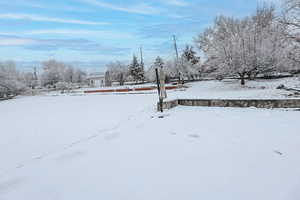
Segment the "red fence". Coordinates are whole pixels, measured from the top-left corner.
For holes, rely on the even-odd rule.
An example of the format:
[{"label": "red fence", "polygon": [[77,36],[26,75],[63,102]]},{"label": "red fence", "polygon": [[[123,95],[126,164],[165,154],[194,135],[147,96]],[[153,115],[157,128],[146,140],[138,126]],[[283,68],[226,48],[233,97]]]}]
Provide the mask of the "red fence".
[{"label": "red fence", "polygon": [[[154,87],[146,87],[142,88],[132,88],[116,89],[112,89],[96,90],[92,90],[84,91],[84,93],[105,93],[122,92],[126,92],[143,91],[148,91],[155,90],[158,88]],[[178,86],[168,86],[167,85],[166,90],[171,90],[179,88]]]}]

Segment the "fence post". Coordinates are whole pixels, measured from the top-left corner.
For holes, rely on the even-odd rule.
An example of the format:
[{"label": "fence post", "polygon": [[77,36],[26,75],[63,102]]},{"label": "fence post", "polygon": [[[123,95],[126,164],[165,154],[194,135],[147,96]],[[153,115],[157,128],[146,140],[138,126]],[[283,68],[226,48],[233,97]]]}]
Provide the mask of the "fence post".
[{"label": "fence post", "polygon": [[159,77],[158,68],[155,68],[155,72],[156,76],[157,85],[159,100],[159,106],[160,112],[163,112],[163,100],[161,96],[160,80]]}]

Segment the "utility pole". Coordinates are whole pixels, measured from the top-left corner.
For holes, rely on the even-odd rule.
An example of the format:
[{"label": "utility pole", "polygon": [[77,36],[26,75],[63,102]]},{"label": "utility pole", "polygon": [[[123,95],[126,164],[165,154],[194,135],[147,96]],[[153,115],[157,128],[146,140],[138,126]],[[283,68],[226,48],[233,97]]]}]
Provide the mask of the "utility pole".
[{"label": "utility pole", "polygon": [[141,64],[141,69],[143,74],[143,78],[142,78],[144,83],[145,79],[144,74],[144,65],[143,52],[142,46],[140,46],[140,51],[141,61],[140,66]]},{"label": "utility pole", "polygon": [[144,65],[143,54],[143,50],[141,45],[140,50],[141,62],[141,66],[144,71]]},{"label": "utility pole", "polygon": [[35,66],[33,70],[34,72],[34,80],[37,81],[38,80],[37,73],[37,68]]},{"label": "utility pole", "polygon": [[178,66],[179,58],[178,49],[177,44],[176,37],[177,36],[173,35],[174,46],[176,54],[176,61],[177,75],[179,80],[178,80],[180,84],[181,81],[180,78],[181,80],[180,76],[181,76],[180,72],[177,67]]},{"label": "utility pole", "polygon": [[177,44],[176,37],[177,36],[173,35],[174,47],[175,48],[177,63],[179,59]]},{"label": "utility pole", "polygon": [[33,69],[33,79],[34,79],[32,83],[32,87],[31,85],[32,89],[36,89],[35,88],[38,84],[38,82],[37,69],[35,66]]}]

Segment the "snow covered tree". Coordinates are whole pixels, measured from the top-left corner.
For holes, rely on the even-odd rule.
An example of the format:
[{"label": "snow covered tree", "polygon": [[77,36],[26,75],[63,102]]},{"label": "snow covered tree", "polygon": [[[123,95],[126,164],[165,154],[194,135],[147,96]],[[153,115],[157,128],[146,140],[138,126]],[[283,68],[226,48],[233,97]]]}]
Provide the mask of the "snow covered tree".
[{"label": "snow covered tree", "polygon": [[288,57],[290,61],[289,65],[292,72],[300,72],[300,0],[283,0],[284,5],[283,8],[283,14],[281,18],[281,22],[285,25],[287,37],[289,40],[288,52]]},{"label": "snow covered tree", "polygon": [[255,15],[241,19],[237,19],[223,16],[216,18],[214,26],[207,29],[196,39],[196,43],[203,52],[206,57],[206,65],[211,66],[215,66],[215,75],[230,76],[238,76],[241,80],[241,84],[244,85],[246,77],[254,77],[261,73],[262,74],[278,71],[278,69],[283,67],[286,54],[285,48],[286,46],[286,41],[283,32],[283,26],[275,20],[275,12],[272,6],[265,6],[261,8],[258,8]]},{"label": "snow covered tree", "polygon": [[129,73],[135,82],[138,83],[140,81],[144,81],[144,72],[138,61],[136,56],[134,54],[132,62],[129,67]]},{"label": "snow covered tree", "polygon": [[12,93],[15,94],[19,94],[24,91],[26,90],[26,85],[25,87],[24,81],[21,75],[16,68],[16,64],[12,61],[8,61],[6,62],[0,63],[0,84],[1,88],[5,88],[6,92]]},{"label": "snow covered tree", "polygon": [[74,73],[73,80],[74,82],[80,84],[85,83],[87,75],[85,72],[80,69],[74,69]]},{"label": "snow covered tree", "polygon": [[64,70],[62,71],[63,75],[63,81],[66,82],[71,83],[75,82],[75,71],[73,67],[71,66],[66,66]]},{"label": "snow covered tree", "polygon": [[181,56],[181,63],[177,65],[179,71],[183,76],[188,78],[189,80],[194,78],[199,75],[200,67],[200,57],[197,57],[196,52],[194,51],[192,46],[187,45],[183,52]]},{"label": "snow covered tree", "polygon": [[[50,60],[42,63],[43,68],[43,72],[41,77],[42,85],[46,86],[48,85],[55,86],[57,82],[64,82],[69,84],[69,85],[73,83],[80,84],[85,82],[86,78],[86,73],[79,69],[74,68],[72,65],[61,62],[54,60]],[[60,83],[60,86],[64,84]]]},{"label": "snow covered tree", "polygon": [[[155,60],[155,62],[154,62],[152,67],[154,75],[155,75],[155,81],[156,79],[155,69],[163,69],[164,71],[164,64],[165,66],[163,59],[162,58],[158,56]],[[166,78],[165,76],[164,80]]]},{"label": "snow covered tree", "polygon": [[177,76],[176,61],[174,60],[167,60],[165,63],[164,61],[161,57],[157,57],[153,64],[150,67],[147,71],[146,74],[147,79],[150,81],[156,81],[155,68],[162,66],[163,66],[166,79],[165,82],[167,83],[169,82],[171,78],[173,78]]},{"label": "snow covered tree", "polygon": [[164,62],[162,58],[158,56],[155,61],[153,65],[155,68],[163,68],[164,66]]},{"label": "snow covered tree", "polygon": [[38,87],[38,81],[37,77],[34,72],[27,72],[22,74],[23,80],[23,81],[27,87],[32,88],[30,89],[34,89],[37,85]]},{"label": "snow covered tree", "polygon": [[290,31],[291,34],[292,32],[292,35],[296,33],[296,34],[300,32],[300,0],[283,0],[284,6],[284,10],[282,22],[287,25]]},{"label": "snow covered tree", "polygon": [[200,57],[197,56],[195,50],[194,52],[193,46],[187,45],[186,46],[182,54],[182,58],[187,61],[188,61],[194,65],[200,62]]},{"label": "snow covered tree", "polygon": [[119,61],[115,61],[117,62],[112,62],[108,64],[107,65],[107,71],[108,71],[110,75],[112,80],[115,81],[119,82],[120,85],[124,85],[126,79],[128,74],[128,66],[125,64]]},{"label": "snow covered tree", "polygon": [[50,60],[42,63],[43,68],[42,79],[42,83],[44,86],[49,85],[54,85],[58,82],[64,81],[65,75],[64,73],[66,69],[66,65],[64,63],[56,61],[57,60]]}]

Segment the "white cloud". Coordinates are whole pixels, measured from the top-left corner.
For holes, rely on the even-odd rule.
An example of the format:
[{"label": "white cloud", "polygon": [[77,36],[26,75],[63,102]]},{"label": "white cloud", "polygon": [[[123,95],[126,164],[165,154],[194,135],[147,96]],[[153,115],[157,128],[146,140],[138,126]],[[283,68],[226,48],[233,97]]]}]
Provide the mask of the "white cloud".
[{"label": "white cloud", "polygon": [[35,1],[30,0],[26,0],[26,2],[23,0],[16,0],[12,1],[2,1],[1,0],[0,5],[9,6],[27,7],[38,8],[44,8],[44,6],[39,3],[38,3]]},{"label": "white cloud", "polygon": [[72,24],[91,25],[105,25],[109,23],[101,22],[89,21],[83,20],[69,19],[50,17],[37,15],[25,14],[15,14],[9,13],[7,14],[0,14],[0,19],[5,19],[20,20],[39,21],[48,22],[63,23]]},{"label": "white cloud", "polygon": [[190,5],[185,1],[181,0],[163,0],[165,1],[161,1],[163,2],[170,5],[182,7]]},{"label": "white cloud", "polygon": [[136,36],[132,33],[124,31],[104,30],[97,30],[77,29],[39,29],[37,30],[20,31],[8,32],[0,32],[0,35],[15,35],[20,37],[23,36],[47,35],[60,35],[67,36],[69,37],[70,35],[74,36],[79,37],[83,36],[83,38],[93,36],[91,37],[102,39],[134,39]]},{"label": "white cloud", "polygon": [[101,30],[94,30],[76,29],[45,29],[41,30],[33,30],[16,33],[11,33],[9,34],[28,35],[43,35],[47,34],[56,35],[63,35],[90,36],[98,37],[108,39],[121,39],[119,38],[126,39],[133,39],[134,37],[134,35],[128,32],[119,31]]},{"label": "white cloud", "polygon": [[99,53],[107,55],[120,55],[129,50],[128,48],[125,48],[113,46],[107,46],[90,40],[84,39],[37,39],[24,37],[20,37],[12,35],[0,35],[0,47],[18,47],[34,51],[46,51],[48,52],[53,51],[57,51],[61,49],[82,52],[86,54],[90,54]]},{"label": "white cloud", "polygon": [[87,3],[88,3],[92,5],[98,6],[100,7],[109,9],[119,11],[130,13],[141,14],[149,15],[153,14],[157,14],[160,12],[159,9],[143,3],[132,6],[127,6],[117,5],[105,2],[98,0],[80,0]]},{"label": "white cloud", "polygon": [[[129,13],[133,14],[154,15],[162,15],[170,18],[174,18],[179,19],[177,18],[182,18],[183,16],[176,14],[172,13],[169,9],[160,7],[155,7],[145,3],[141,3],[132,5],[125,5],[127,6],[113,4],[101,1],[102,0],[78,0],[87,3],[91,5],[100,7],[117,11]],[[167,5],[180,6],[184,6],[189,5],[182,0],[168,0],[168,2],[163,2],[169,4]]]},{"label": "white cloud", "polygon": [[35,41],[34,40],[25,38],[13,37],[6,36],[0,35],[0,46],[13,46],[30,45],[35,43]]}]

